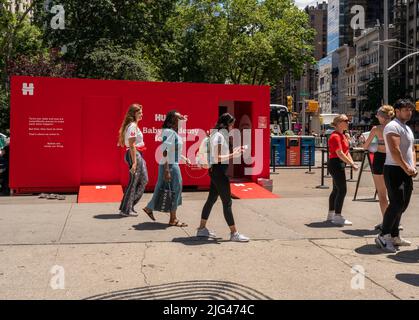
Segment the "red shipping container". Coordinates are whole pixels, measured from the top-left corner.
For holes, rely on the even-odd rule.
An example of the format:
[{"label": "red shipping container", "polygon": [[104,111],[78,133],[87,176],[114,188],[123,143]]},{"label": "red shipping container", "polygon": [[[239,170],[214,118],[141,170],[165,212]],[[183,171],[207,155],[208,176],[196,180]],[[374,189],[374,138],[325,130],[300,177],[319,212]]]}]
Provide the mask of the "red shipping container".
[{"label": "red shipping container", "polygon": [[[258,178],[269,178],[269,130],[260,119],[269,117],[270,90],[268,86],[227,85],[209,84],[148,82],[81,79],[70,79],[16,76],[11,81],[10,187],[17,193],[56,192],[77,192],[81,185],[126,185],[128,181],[128,169],[123,159],[124,149],[117,147],[118,131],[128,107],[133,103],[140,103],[143,107],[144,117],[139,126],[143,133],[147,151],[143,154],[148,166],[149,180],[147,190],[152,190],[156,182],[158,165],[156,161],[155,152],[161,143],[156,140],[156,134],[161,127],[166,113],[174,109],[187,116],[187,132],[179,133],[184,140],[183,154],[187,155],[196,153],[203,137],[194,136],[198,129],[210,130],[215,124],[221,112],[231,112],[237,119],[236,128],[252,128],[252,140],[251,147],[254,164],[238,165],[230,170],[234,176],[256,182]],[[181,163],[181,168],[184,186],[191,186],[205,189],[209,187],[209,178],[206,170],[197,168],[187,168]],[[262,130],[263,146],[255,146],[254,129]],[[251,167],[252,173],[244,176],[244,167]]]}]

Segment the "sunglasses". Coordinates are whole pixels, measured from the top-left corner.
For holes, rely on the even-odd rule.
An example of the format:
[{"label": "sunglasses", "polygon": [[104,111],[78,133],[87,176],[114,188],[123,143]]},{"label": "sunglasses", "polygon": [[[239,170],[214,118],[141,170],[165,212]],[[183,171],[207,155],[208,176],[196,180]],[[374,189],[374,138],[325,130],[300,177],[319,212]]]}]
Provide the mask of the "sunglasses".
[{"label": "sunglasses", "polygon": [[349,123],[351,121],[347,120],[341,120],[341,122]]}]

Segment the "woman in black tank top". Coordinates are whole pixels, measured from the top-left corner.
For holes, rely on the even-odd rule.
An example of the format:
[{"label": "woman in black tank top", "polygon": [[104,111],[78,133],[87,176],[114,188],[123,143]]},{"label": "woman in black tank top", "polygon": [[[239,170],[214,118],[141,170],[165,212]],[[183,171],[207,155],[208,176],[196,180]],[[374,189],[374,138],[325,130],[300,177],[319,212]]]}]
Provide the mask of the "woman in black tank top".
[{"label": "woman in black tank top", "polygon": [[[371,170],[372,170],[374,182],[378,195],[382,216],[384,214],[388,206],[387,193],[383,174],[386,157],[386,150],[383,131],[386,125],[391,121],[394,116],[394,109],[390,106],[386,105],[379,108],[376,116],[380,124],[380,125],[373,127],[368,138],[363,146],[364,149],[369,150],[374,153],[374,156]],[[381,229],[381,224],[374,227],[377,229]]]}]

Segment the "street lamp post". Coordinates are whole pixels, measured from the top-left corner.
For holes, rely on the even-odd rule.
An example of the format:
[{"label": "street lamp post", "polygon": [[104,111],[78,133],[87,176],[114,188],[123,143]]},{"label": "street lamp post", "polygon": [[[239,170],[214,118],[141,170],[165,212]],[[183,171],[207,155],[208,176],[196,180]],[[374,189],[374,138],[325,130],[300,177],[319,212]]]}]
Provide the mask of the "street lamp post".
[{"label": "street lamp post", "polygon": [[419,53],[419,51],[417,51],[412,53],[411,53],[405,56],[399,60],[387,69],[387,71],[390,71],[391,70],[400,63],[406,59],[412,57],[410,56],[418,55]]},{"label": "street lamp post", "polygon": [[384,105],[389,103],[389,72],[388,68],[389,62],[389,49],[387,45],[392,42],[397,42],[397,39],[389,39],[389,9],[388,4],[389,6],[388,0],[384,0],[384,14],[383,37],[383,41],[374,41],[372,42],[379,45],[383,45],[383,101]]},{"label": "street lamp post", "polygon": [[[389,73],[387,69],[388,69],[389,60],[388,51],[388,47],[386,44],[383,51],[384,57],[383,56],[384,61],[383,72],[383,99],[384,105],[388,105],[389,101],[388,92],[388,77]],[[389,37],[389,21],[388,4],[388,0],[384,0],[384,41],[387,41]]]}]

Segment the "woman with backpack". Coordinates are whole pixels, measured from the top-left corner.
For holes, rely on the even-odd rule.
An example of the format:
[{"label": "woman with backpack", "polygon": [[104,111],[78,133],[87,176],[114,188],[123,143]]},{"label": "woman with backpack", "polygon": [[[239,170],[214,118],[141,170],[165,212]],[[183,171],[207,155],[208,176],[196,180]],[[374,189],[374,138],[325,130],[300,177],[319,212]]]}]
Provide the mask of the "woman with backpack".
[{"label": "woman with backpack", "polygon": [[215,127],[211,132],[209,139],[209,157],[211,166],[209,170],[211,181],[210,189],[207,200],[203,208],[201,218],[201,222],[197,232],[197,237],[216,238],[215,234],[205,227],[213,206],[220,195],[223,205],[223,209],[224,217],[230,229],[230,240],[238,242],[248,242],[249,238],[239,233],[236,227],[232,211],[232,203],[230,186],[230,182],[227,173],[229,159],[240,157],[244,151],[244,147],[238,147],[230,154],[229,139],[229,132],[234,128],[235,118],[231,115],[227,113],[221,115]]}]

